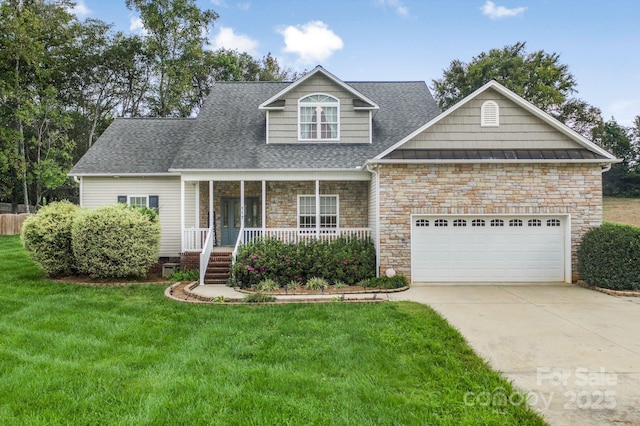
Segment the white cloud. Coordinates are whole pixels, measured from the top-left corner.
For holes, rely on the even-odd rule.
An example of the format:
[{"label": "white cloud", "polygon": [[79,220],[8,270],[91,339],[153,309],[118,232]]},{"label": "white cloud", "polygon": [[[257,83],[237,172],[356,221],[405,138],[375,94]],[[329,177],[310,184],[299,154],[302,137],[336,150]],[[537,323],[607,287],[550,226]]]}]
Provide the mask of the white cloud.
[{"label": "white cloud", "polygon": [[409,14],[409,8],[404,5],[402,0],[378,0],[378,4],[379,4],[383,6],[393,8],[398,15],[404,16],[408,16]]},{"label": "white cloud", "polygon": [[72,7],[67,9],[69,13],[75,14],[78,17],[84,17],[89,15],[93,12],[85,5],[84,0],[77,0],[75,6]]},{"label": "white cloud", "polygon": [[237,5],[240,10],[245,11],[249,10],[251,3],[249,2],[245,2],[247,3],[238,3]]},{"label": "white cloud", "polygon": [[139,17],[134,16],[130,16],[130,20],[129,31],[133,33],[137,33],[141,35],[145,35],[147,34],[147,30],[145,29],[141,18]]},{"label": "white cloud", "polygon": [[343,48],[344,44],[341,38],[328,28],[326,24],[321,21],[312,21],[305,24],[296,26],[289,26],[278,32],[283,35],[285,44],[284,51],[297,54],[302,62],[307,63],[322,62],[331,56],[334,52]]},{"label": "white cloud", "polygon": [[214,50],[220,49],[222,48],[230,50],[237,50],[240,52],[246,52],[252,55],[257,55],[256,49],[259,43],[255,40],[244,34],[236,34],[233,28],[221,26],[219,31],[213,40],[213,44]]},{"label": "white cloud", "polygon": [[527,9],[526,7],[518,7],[510,9],[503,6],[496,6],[493,2],[488,0],[481,8],[482,13],[487,16],[491,19],[495,20],[504,18],[513,17],[523,14]]},{"label": "white cloud", "polygon": [[214,6],[223,7],[227,7],[227,5],[225,1],[223,0],[211,0],[211,2]]}]

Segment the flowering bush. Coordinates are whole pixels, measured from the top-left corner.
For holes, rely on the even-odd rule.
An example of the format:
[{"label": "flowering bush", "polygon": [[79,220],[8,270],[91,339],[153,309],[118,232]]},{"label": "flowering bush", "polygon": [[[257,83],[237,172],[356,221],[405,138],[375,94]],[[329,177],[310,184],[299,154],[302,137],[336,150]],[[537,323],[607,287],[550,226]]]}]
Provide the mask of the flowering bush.
[{"label": "flowering bush", "polygon": [[293,281],[303,284],[311,277],[322,278],[330,282],[341,281],[348,284],[353,284],[361,280],[375,276],[375,251],[372,241],[341,238],[329,242],[315,241],[296,243],[286,243],[273,239],[265,239],[243,245],[239,252],[233,269],[237,283],[240,287],[251,287],[266,279],[275,280],[282,288]]}]

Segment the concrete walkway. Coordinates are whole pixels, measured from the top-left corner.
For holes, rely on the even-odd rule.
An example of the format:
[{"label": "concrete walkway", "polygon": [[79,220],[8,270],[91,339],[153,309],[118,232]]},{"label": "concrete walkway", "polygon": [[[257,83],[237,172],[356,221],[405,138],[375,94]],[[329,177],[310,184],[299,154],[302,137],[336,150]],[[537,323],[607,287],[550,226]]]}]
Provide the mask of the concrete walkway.
[{"label": "concrete walkway", "polygon": [[[415,286],[405,292],[388,295],[390,300],[407,300],[427,304],[440,313],[463,334],[475,351],[495,369],[501,372],[519,388],[528,393],[528,401],[552,425],[640,425],[640,298],[612,296],[572,285],[563,284],[551,285],[530,284],[524,285],[449,285]],[[504,390],[497,389],[482,395],[469,395],[465,403],[484,404],[488,398],[504,401]],[[517,395],[505,395],[517,402]]]}]

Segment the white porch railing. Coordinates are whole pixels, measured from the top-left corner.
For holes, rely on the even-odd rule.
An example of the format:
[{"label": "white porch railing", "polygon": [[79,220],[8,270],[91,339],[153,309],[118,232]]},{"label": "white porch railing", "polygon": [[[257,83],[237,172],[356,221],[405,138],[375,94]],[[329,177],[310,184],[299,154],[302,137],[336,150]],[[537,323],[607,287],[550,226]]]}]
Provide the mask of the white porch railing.
[{"label": "white porch railing", "polygon": [[210,257],[213,250],[215,237],[215,227],[210,228],[207,233],[207,234],[202,250],[200,254],[200,264],[199,273],[200,285],[203,285]]},{"label": "white porch railing", "polygon": [[188,228],[183,230],[183,240],[184,242],[183,251],[201,251],[205,245],[209,230],[209,228]]},{"label": "white porch railing", "polygon": [[370,237],[370,228],[350,228],[328,229],[320,229],[318,234],[318,229],[312,228],[245,228],[243,234],[243,243],[251,242],[263,238],[271,238],[280,240],[286,243],[295,243],[314,240],[329,241],[340,238],[349,238],[366,239]]}]

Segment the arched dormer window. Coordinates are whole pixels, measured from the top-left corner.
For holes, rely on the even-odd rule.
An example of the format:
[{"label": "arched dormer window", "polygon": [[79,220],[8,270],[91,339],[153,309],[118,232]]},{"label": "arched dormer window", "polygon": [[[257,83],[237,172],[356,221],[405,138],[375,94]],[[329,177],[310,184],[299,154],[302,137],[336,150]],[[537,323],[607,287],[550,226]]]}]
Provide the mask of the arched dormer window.
[{"label": "arched dormer window", "polygon": [[483,103],[481,107],[481,127],[499,127],[499,108],[498,104],[494,101],[488,100]]},{"label": "arched dormer window", "polygon": [[339,100],[331,96],[323,94],[314,94],[302,98],[298,101],[299,109],[298,120],[299,118],[299,140],[339,140]]}]

